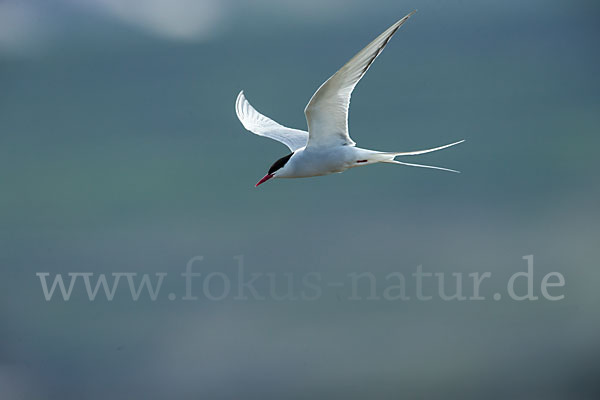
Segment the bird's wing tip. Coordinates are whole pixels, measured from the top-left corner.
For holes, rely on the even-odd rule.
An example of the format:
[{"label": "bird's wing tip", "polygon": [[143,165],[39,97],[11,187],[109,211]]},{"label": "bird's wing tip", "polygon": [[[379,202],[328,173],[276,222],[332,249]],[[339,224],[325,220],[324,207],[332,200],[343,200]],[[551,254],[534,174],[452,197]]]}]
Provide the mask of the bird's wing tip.
[{"label": "bird's wing tip", "polygon": [[405,22],[407,20],[417,12],[416,8],[415,10],[414,10],[405,16],[400,19],[396,24],[401,24]]},{"label": "bird's wing tip", "polygon": [[244,104],[247,103],[243,90],[241,90],[236,98],[235,107],[236,114],[238,118],[246,128],[246,124],[244,122],[245,115],[244,108]]}]

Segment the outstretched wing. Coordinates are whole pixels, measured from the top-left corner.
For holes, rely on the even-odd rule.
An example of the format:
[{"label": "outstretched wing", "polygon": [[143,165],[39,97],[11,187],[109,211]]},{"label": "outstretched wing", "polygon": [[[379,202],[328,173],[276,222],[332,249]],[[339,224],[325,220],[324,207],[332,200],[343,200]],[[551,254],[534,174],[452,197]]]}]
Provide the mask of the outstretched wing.
[{"label": "outstretched wing", "polygon": [[269,118],[259,113],[245,98],[243,91],[241,91],[238,96],[236,102],[236,113],[243,126],[249,131],[257,135],[267,137],[278,141],[284,144],[293,152],[307,145],[308,139],[308,132],[290,128],[281,125]]},{"label": "outstretched wing", "polygon": [[305,109],[309,132],[309,146],[356,145],[349,136],[348,127],[348,110],[353,89],[366,72],[374,60],[382,51],[390,39],[399,28],[415,12],[415,10],[395,23],[358,53],[319,88],[312,97]]}]

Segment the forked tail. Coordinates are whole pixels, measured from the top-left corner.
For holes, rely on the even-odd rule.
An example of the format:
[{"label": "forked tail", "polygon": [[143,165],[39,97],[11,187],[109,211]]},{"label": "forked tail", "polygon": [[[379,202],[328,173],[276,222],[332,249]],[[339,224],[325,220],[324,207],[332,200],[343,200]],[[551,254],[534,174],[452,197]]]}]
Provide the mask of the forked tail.
[{"label": "forked tail", "polygon": [[395,160],[395,157],[402,156],[407,156],[418,155],[436,151],[444,149],[461,143],[466,140],[462,140],[460,141],[438,147],[424,150],[413,151],[409,152],[402,152],[388,153],[386,152],[382,153],[378,153],[384,157],[380,162],[397,164],[416,167],[435,169],[457,173],[461,173],[458,171],[441,167],[426,165],[410,163],[403,162]]}]

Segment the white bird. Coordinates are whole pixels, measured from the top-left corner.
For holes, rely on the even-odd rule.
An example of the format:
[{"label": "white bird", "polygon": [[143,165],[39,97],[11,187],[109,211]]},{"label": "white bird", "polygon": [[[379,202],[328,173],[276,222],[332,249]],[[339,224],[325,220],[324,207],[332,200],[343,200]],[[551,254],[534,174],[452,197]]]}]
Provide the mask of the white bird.
[{"label": "white bird", "polygon": [[304,111],[308,126],[308,132],[286,127],[261,114],[246,100],[242,90],[236,100],[236,113],[243,126],[252,133],[279,141],[287,146],[293,152],[273,163],[268,172],[255,186],[259,185],[272,178],[297,178],[319,176],[342,172],[350,168],[382,162],[435,169],[453,172],[459,172],[450,169],[426,165],[408,163],[395,160],[397,156],[410,156],[432,152],[462,143],[464,140],[431,149],[405,152],[383,152],[359,148],[349,136],[348,125],[348,112],[351,94],[354,88],[394,34],[415,11],[413,11],[391,26],[357,54],[332,76],[315,92]]}]

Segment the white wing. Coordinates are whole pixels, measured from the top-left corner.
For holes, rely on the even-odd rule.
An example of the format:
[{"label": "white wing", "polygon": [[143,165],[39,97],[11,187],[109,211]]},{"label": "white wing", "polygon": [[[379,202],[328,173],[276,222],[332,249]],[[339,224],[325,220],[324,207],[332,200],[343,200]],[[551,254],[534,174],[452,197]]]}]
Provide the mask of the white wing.
[{"label": "white wing", "polygon": [[290,128],[281,125],[269,118],[259,113],[246,99],[242,90],[238,96],[236,102],[236,113],[243,126],[249,131],[257,135],[267,137],[278,141],[284,144],[293,152],[307,145],[308,139],[308,132]]},{"label": "white wing", "polygon": [[415,10],[395,23],[357,54],[319,88],[312,97],[305,109],[309,132],[309,146],[315,146],[356,145],[349,136],[348,127],[348,110],[352,91],[375,59],[382,51],[392,36],[407,19],[414,14]]}]

